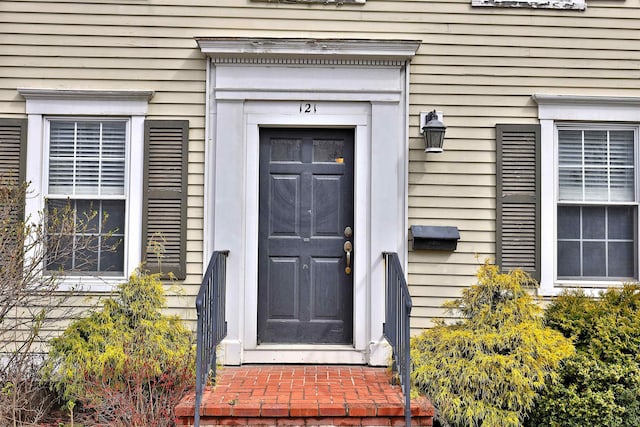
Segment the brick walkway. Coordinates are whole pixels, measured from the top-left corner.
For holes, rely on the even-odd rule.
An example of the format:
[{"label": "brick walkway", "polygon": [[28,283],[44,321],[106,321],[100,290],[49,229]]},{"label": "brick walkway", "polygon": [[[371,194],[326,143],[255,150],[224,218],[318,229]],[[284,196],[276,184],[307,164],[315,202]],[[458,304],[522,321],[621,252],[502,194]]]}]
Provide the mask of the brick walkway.
[{"label": "brick walkway", "polygon": [[[400,387],[391,385],[388,369],[357,366],[331,366],[261,365],[257,366],[226,367],[219,370],[216,387],[207,389],[203,395],[201,426],[234,425],[256,425],[273,426],[277,425],[322,426],[340,425],[345,426],[379,426],[404,425],[404,406]],[[413,425],[432,425],[433,407],[425,400],[412,402]],[[184,399],[176,409],[178,425],[191,425],[193,421],[194,405],[194,395]]]}]

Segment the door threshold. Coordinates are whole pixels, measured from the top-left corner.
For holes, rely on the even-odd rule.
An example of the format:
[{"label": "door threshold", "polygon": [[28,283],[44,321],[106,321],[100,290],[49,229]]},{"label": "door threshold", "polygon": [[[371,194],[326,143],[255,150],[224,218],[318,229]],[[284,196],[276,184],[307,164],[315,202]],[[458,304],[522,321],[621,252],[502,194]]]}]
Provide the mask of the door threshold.
[{"label": "door threshold", "polygon": [[243,363],[281,363],[304,364],[356,364],[358,365],[367,364],[367,357],[364,351],[354,349],[352,345],[323,345],[301,344],[262,344],[253,349],[245,349],[243,352]]}]

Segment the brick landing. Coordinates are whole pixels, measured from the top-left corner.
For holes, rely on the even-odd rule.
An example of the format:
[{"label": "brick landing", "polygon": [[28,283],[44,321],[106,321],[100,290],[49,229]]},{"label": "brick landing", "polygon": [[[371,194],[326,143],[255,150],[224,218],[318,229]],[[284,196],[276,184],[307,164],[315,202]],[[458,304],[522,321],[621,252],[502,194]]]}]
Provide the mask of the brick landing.
[{"label": "brick landing", "polygon": [[[400,387],[391,385],[388,369],[357,366],[246,365],[241,367],[225,367],[219,370],[216,387],[207,388],[203,395],[201,418],[201,427],[224,426],[233,425],[272,426],[404,426],[403,398]],[[432,426],[433,408],[428,401],[420,399],[412,402],[412,426]],[[193,394],[186,397],[176,408],[177,426],[189,426],[193,424],[195,398]]]}]

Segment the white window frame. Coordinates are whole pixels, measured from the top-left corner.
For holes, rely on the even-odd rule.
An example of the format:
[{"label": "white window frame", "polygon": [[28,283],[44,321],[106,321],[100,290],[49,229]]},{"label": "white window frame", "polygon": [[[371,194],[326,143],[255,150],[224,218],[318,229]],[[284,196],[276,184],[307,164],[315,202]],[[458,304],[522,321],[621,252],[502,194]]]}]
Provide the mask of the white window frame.
[{"label": "white window frame", "polygon": [[[539,294],[543,296],[554,296],[566,289],[577,288],[584,289],[587,294],[594,295],[612,286],[618,286],[623,282],[608,280],[557,280],[557,243],[556,212],[558,196],[558,159],[557,155],[558,141],[557,130],[559,124],[574,124],[586,129],[598,127],[612,127],[623,126],[636,129],[636,135],[640,130],[640,97],[571,96],[567,95],[550,95],[538,94],[533,96],[538,105],[538,116],[541,128],[540,166],[541,184],[541,277]],[[637,172],[639,146],[636,144],[635,163]],[[640,185],[636,184],[636,194]]]},{"label": "white window frame", "polygon": [[[129,214],[129,200],[127,196],[129,193],[129,183],[133,176],[138,174],[131,174],[130,166],[131,134],[131,122],[130,117],[92,116],[45,116],[44,121],[45,126],[44,130],[43,147],[43,166],[42,189],[44,200],[43,209],[46,209],[47,200],[63,200],[67,198],[73,201],[83,200],[100,201],[115,200],[124,201],[125,205],[125,224]],[[62,122],[60,121],[75,122],[83,122],[90,121],[105,122],[112,121],[125,122],[126,126],[125,143],[125,150],[124,187],[122,195],[74,194],[59,193],[57,194],[51,192],[49,187],[50,171],[50,164],[51,122]],[[123,274],[117,274],[104,272],[104,277],[112,277],[122,279],[127,271],[126,265],[128,248],[129,247],[126,243],[129,233],[125,225],[122,245],[124,250],[123,270]],[[69,281],[80,276],[86,276],[88,272],[80,270],[76,271],[71,271],[66,274]]]},{"label": "white window frame", "polygon": [[147,113],[149,100],[153,95],[153,91],[123,91],[67,90],[19,88],[18,92],[26,99],[26,111],[28,118],[26,181],[30,183],[30,192],[32,196],[27,199],[25,210],[25,218],[38,219],[45,206],[45,200],[48,169],[48,128],[47,121],[51,119],[114,118],[126,119],[129,123],[129,130],[125,171],[125,197],[126,201],[125,236],[123,243],[125,247],[124,274],[115,276],[98,276],[94,275],[68,276],[63,279],[60,285],[60,290],[77,289],[92,292],[110,291],[132,273],[141,262],[142,242],[141,232],[142,222],[142,195],[144,144],[144,121]]}]

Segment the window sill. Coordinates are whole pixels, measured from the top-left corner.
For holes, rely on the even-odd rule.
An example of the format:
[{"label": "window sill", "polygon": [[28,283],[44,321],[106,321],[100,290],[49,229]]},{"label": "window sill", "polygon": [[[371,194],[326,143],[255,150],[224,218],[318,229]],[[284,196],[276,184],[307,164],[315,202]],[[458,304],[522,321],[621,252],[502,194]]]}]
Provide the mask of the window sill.
[{"label": "window sill", "polygon": [[625,281],[579,281],[581,282],[561,280],[555,282],[552,287],[548,287],[541,286],[538,290],[538,296],[551,297],[557,296],[566,291],[575,290],[582,290],[587,296],[597,296],[602,292],[612,287],[621,287]]},{"label": "window sill", "polygon": [[59,280],[58,290],[61,292],[97,293],[108,293],[113,291],[115,287],[127,280],[125,276],[67,276]]}]

